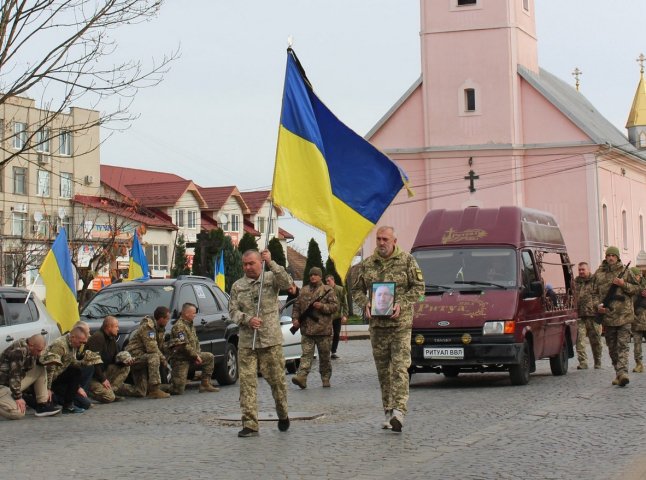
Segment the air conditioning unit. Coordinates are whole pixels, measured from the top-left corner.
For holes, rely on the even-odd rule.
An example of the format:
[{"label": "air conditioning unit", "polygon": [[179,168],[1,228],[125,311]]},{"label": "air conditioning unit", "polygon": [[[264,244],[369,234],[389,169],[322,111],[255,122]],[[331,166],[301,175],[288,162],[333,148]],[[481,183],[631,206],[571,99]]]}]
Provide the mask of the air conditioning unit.
[{"label": "air conditioning unit", "polygon": [[28,211],[27,208],[27,204],[23,203],[18,203],[17,205],[16,203],[12,209],[12,210],[17,213],[25,213]]},{"label": "air conditioning unit", "polygon": [[94,181],[93,176],[89,175],[87,175],[84,177],[84,181],[85,185],[91,185],[93,182]]},{"label": "air conditioning unit", "polygon": [[42,165],[51,163],[51,156],[43,153],[38,153],[37,156],[38,163]]}]

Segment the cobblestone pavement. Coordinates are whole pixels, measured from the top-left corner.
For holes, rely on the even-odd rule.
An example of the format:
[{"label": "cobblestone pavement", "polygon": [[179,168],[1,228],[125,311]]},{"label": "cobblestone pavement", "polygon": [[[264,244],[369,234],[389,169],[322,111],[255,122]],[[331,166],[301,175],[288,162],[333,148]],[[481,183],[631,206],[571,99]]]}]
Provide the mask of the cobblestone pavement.
[{"label": "cobblestone pavement", "polygon": [[[1,479],[30,479],[45,474],[48,479],[85,478],[90,479],[205,479],[344,478],[483,479],[625,479],[643,466],[640,462],[646,440],[646,374],[631,374],[631,383],[625,389],[611,386],[613,376],[606,350],[603,370],[576,371],[574,358],[566,377],[551,376],[548,361],[541,361],[528,386],[512,387],[506,374],[469,374],[450,379],[434,374],[413,375],[409,412],[402,435],[381,429],[380,395],[368,340],[358,340],[340,345],[341,359],[333,361],[332,389],[322,389],[317,373],[310,374],[307,390],[301,391],[289,381],[289,400],[291,412],[323,413],[325,417],[308,421],[293,421],[289,432],[279,433],[274,422],[261,422],[260,437],[238,439],[239,422],[224,422],[217,418],[238,413],[238,385],[223,387],[219,393],[198,393],[195,385],[183,396],[160,400],[131,399],[112,405],[97,405],[87,413],[38,419],[30,415],[22,421],[0,421]],[[259,378],[260,411],[273,413],[273,403],[267,384]]]}]

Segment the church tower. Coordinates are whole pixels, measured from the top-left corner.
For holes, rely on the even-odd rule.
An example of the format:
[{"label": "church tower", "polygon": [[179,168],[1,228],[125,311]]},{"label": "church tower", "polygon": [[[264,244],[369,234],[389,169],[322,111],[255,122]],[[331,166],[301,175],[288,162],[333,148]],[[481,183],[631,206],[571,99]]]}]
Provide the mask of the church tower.
[{"label": "church tower", "polygon": [[517,73],[519,64],[538,74],[537,43],[533,0],[421,0],[421,41],[425,143],[429,147],[440,147],[450,145],[515,145],[523,143],[520,105],[521,81]]},{"label": "church tower", "polygon": [[638,149],[646,149],[646,84],[644,78],[644,64],[646,58],[642,53],[637,60],[640,64],[640,80],[634,98],[631,110],[627,122],[626,126],[630,143]]}]

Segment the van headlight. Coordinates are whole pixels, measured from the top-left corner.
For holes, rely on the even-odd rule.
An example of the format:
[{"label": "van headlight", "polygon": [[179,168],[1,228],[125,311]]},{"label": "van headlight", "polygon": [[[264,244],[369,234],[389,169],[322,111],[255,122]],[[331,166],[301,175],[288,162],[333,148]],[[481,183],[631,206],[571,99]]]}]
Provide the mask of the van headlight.
[{"label": "van headlight", "polygon": [[512,334],[514,333],[515,323],[513,320],[509,320],[505,321],[493,321],[485,322],[483,329],[483,335],[493,335]]}]

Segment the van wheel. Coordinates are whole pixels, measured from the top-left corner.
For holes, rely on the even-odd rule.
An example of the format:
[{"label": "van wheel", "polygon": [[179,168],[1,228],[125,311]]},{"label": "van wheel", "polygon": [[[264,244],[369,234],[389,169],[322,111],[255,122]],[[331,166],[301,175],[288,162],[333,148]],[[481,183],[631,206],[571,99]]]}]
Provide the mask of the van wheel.
[{"label": "van wheel", "polygon": [[451,366],[442,366],[442,372],[446,378],[454,378],[458,376],[460,372],[460,371],[459,367]]},{"label": "van wheel", "polygon": [[224,357],[223,361],[218,364],[213,375],[220,385],[230,385],[236,383],[238,376],[238,358],[236,346],[228,341],[226,344]]},{"label": "van wheel", "polygon": [[567,342],[564,336],[561,349],[558,355],[550,358],[550,365],[551,371],[553,375],[557,376],[566,375],[568,368],[568,359]]},{"label": "van wheel", "polygon": [[522,348],[519,364],[510,366],[509,372],[512,385],[525,385],[529,382],[530,376],[530,361],[531,358],[528,341],[525,341]]}]

